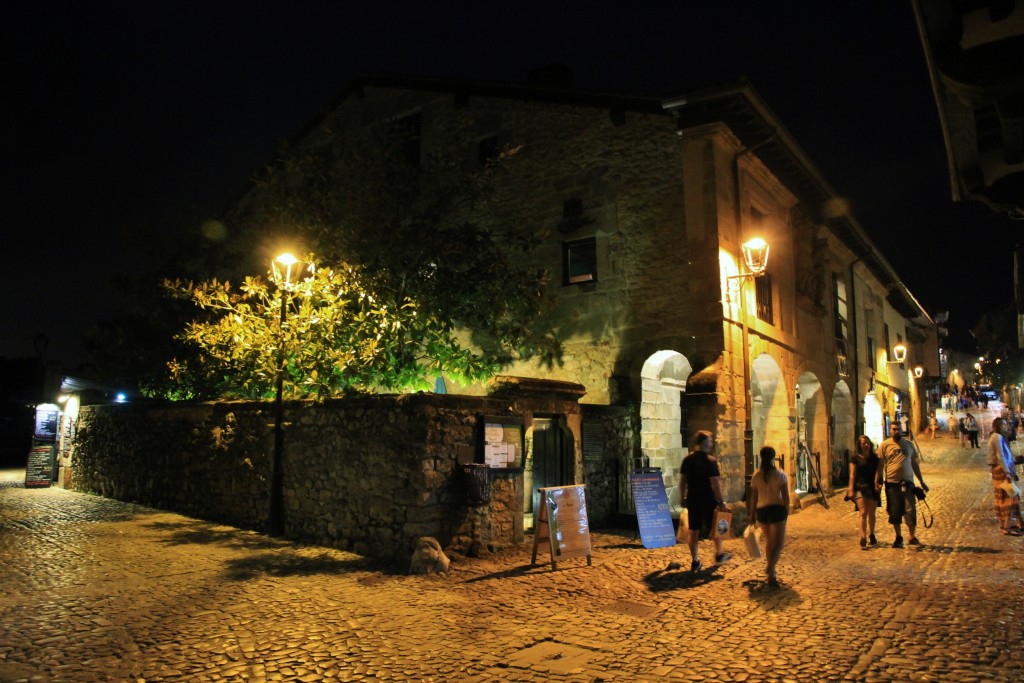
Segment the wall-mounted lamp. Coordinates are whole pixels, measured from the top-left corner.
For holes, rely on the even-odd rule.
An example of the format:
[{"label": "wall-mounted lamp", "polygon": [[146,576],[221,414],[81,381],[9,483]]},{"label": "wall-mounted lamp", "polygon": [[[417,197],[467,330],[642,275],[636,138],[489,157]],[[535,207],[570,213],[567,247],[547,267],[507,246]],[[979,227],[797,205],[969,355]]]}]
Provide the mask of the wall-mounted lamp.
[{"label": "wall-mounted lamp", "polygon": [[889,364],[901,364],[905,362],[907,349],[905,345],[901,344],[898,344],[893,347],[893,360],[886,362]]},{"label": "wall-mounted lamp", "polygon": [[745,263],[748,269],[755,277],[763,274],[766,269],[769,255],[769,246],[762,238],[754,238],[741,245]]},{"label": "wall-mounted lamp", "polygon": [[922,366],[918,366],[914,368],[913,373],[915,378],[921,378],[924,374]]}]

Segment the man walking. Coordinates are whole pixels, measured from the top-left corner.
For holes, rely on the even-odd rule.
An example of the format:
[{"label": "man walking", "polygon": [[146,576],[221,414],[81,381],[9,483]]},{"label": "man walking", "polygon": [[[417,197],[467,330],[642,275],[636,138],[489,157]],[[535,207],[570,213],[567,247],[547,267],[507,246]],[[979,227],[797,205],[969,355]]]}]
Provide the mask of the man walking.
[{"label": "man walking", "polygon": [[[720,472],[716,458],[711,455],[714,445],[714,437],[710,432],[701,430],[696,434],[694,450],[684,458],[680,468],[680,499],[685,506],[688,517],[689,537],[688,542],[692,560],[691,571],[700,571],[702,567],[698,557],[698,541],[701,536],[707,537],[712,528],[716,509],[725,512],[729,509],[724,500],[721,487]],[[719,564],[731,559],[731,554],[723,551],[722,535],[716,533],[713,537],[715,545],[715,562]]]},{"label": "man walking", "polygon": [[917,448],[910,440],[902,437],[901,427],[898,421],[893,421],[890,427],[890,437],[882,442],[878,448],[879,463],[876,478],[876,489],[880,491],[884,483],[887,510],[889,522],[893,525],[895,533],[893,548],[904,548],[900,521],[905,520],[908,528],[910,545],[919,545],[919,541],[916,537],[916,498],[914,494],[914,475],[917,476],[923,490],[928,490],[921,473]]}]

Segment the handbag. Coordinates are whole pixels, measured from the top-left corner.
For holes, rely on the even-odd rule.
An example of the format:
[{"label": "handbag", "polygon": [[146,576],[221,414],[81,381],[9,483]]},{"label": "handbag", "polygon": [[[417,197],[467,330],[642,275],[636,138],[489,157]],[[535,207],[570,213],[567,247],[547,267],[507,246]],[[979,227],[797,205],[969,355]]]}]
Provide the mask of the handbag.
[{"label": "handbag", "polygon": [[743,534],[744,538],[745,549],[751,559],[757,559],[761,557],[761,553],[756,533],[756,528],[754,524],[749,524]]},{"label": "handbag", "polygon": [[1000,488],[1010,497],[1019,497],[1021,494],[1019,487],[1013,482],[1009,480],[1005,480],[1000,484]]},{"label": "handbag", "polygon": [[688,544],[689,542],[689,535],[688,512],[686,508],[682,508],[680,512],[676,538],[677,543]]}]

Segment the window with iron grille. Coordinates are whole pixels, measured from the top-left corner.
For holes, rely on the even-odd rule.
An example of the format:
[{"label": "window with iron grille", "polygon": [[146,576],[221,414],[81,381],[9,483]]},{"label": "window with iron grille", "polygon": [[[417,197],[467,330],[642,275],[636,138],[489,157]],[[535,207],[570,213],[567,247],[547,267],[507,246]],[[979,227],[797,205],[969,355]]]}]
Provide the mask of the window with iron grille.
[{"label": "window with iron grille", "polygon": [[765,273],[764,275],[754,278],[755,286],[756,314],[759,319],[769,324],[774,324],[774,320],[772,296],[772,283],[770,274]]}]

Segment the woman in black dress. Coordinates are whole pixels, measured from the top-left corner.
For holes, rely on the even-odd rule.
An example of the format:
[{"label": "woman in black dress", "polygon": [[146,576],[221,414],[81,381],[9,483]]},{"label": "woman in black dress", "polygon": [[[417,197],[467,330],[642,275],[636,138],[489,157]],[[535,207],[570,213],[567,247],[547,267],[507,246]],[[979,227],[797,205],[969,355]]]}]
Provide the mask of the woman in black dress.
[{"label": "woman in black dress", "polygon": [[866,435],[860,435],[856,443],[856,451],[850,461],[850,474],[847,498],[854,501],[859,512],[860,545],[863,549],[868,544],[877,545],[875,534],[876,510],[881,501],[880,493],[875,487],[875,479],[879,460],[872,442]]}]

